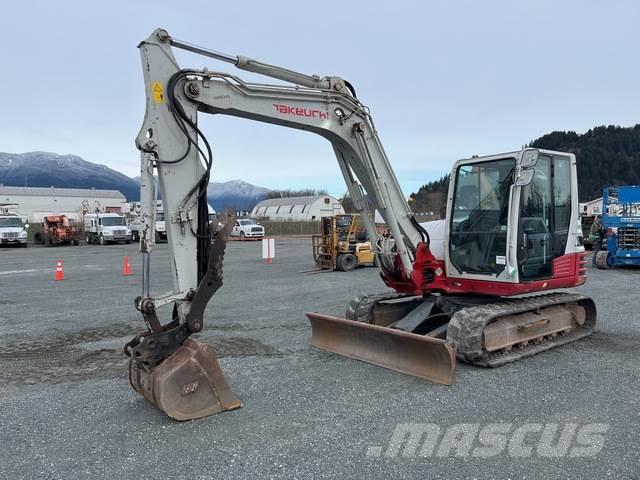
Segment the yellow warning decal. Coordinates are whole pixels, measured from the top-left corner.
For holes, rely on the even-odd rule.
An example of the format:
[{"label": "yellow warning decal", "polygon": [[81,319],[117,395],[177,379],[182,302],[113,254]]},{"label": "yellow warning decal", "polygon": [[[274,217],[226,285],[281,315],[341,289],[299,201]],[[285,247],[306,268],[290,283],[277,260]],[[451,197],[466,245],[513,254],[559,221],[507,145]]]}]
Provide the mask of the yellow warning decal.
[{"label": "yellow warning decal", "polygon": [[164,103],[164,90],[161,82],[152,82],[151,85],[151,90],[153,98],[155,104],[160,104]]}]

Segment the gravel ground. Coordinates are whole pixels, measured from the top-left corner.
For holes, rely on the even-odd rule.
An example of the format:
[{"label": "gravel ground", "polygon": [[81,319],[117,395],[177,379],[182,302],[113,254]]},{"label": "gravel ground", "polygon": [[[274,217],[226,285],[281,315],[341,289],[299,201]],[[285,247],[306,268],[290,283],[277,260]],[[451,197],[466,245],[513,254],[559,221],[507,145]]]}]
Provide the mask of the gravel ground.
[{"label": "gravel ground", "polygon": [[[140,259],[135,245],[0,249],[0,479],[161,478],[476,478],[481,479],[588,478],[640,478],[639,458],[640,319],[636,309],[639,270],[590,271],[589,283],[579,290],[594,297],[600,311],[597,332],[585,340],[496,369],[482,369],[459,364],[455,387],[440,386],[310,348],[310,329],[302,312],[317,311],[340,315],[353,294],[384,290],[376,269],[360,269],[351,273],[304,274],[312,265],[309,239],[290,239],[277,241],[277,258],[272,266],[260,262],[260,243],[230,242],[225,263],[225,285],[209,304],[202,338],[215,345],[231,388],[244,403],[242,409],[187,423],[173,422],[133,392],[126,380],[126,363],[120,348],[143,324],[131,303],[140,291]],[[437,425],[442,431],[465,423],[471,429],[504,422],[516,428],[529,423],[585,426],[594,423],[607,425],[603,448],[593,457],[547,457],[535,448],[529,456],[514,458],[507,449],[484,459],[458,449],[445,456],[385,456],[396,426],[409,423]],[[159,245],[152,261],[153,288],[158,294],[171,288],[166,245]],[[57,257],[64,259],[65,281],[53,282]],[[135,275],[127,278],[121,275],[123,255],[129,255]],[[539,438],[531,433],[524,442],[535,447]],[[475,451],[479,438],[470,437]]]}]

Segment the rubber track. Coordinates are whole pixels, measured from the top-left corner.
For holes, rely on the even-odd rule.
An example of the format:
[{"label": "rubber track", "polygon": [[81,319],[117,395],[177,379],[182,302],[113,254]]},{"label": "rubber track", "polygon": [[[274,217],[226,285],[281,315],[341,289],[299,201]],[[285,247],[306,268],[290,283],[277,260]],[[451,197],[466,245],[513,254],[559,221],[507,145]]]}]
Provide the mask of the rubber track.
[{"label": "rubber track", "polygon": [[[585,295],[561,292],[528,297],[512,299],[502,299],[492,304],[464,308],[455,313],[450,321],[447,333],[447,339],[453,341],[457,346],[458,350],[457,354],[459,359],[475,365],[487,367],[495,367],[521,359],[579,339],[591,335],[595,322],[595,306],[592,300]],[[503,316],[521,313],[549,306],[566,304],[577,303],[587,308],[585,324],[566,334],[557,336],[554,340],[547,338],[540,344],[531,343],[523,348],[516,347],[508,352],[498,352],[490,353],[483,350],[483,333],[486,326]]]}]

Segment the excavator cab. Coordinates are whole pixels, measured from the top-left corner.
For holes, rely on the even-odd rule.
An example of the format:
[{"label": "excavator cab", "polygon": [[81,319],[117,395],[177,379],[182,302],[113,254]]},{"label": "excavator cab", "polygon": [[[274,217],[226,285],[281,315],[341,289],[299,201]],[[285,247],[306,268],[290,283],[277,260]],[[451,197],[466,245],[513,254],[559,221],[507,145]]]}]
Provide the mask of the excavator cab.
[{"label": "excavator cab", "polygon": [[572,154],[532,149],[524,151],[459,161],[453,168],[447,224],[448,247],[446,253],[447,277],[516,284],[515,290],[526,288],[519,285],[545,280],[557,280],[568,287],[584,279],[584,273],[575,268],[561,271],[553,266],[561,261],[575,264],[583,251],[579,238],[580,227],[577,211],[577,199],[574,194],[577,182],[575,158]]}]

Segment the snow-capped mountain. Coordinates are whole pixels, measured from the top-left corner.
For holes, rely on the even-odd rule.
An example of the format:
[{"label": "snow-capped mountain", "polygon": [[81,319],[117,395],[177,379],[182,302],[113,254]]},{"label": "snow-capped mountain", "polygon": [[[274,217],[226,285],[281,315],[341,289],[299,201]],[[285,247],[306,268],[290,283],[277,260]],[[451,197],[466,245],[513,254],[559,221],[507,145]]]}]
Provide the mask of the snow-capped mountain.
[{"label": "snow-capped mountain", "polygon": [[210,182],[208,190],[208,196],[209,202],[217,212],[225,209],[236,210],[251,210],[255,204],[264,199],[270,191],[268,188],[253,185],[241,180],[233,180],[225,182]]},{"label": "snow-capped mountain", "polygon": [[[63,155],[47,152],[32,152],[17,154],[0,152],[0,184],[10,186],[51,187],[64,188],[89,188],[119,190],[130,201],[139,201],[140,177],[131,178],[106,166],[93,163],[74,155]],[[233,180],[226,182],[213,182],[209,184],[208,195],[209,202],[217,210],[221,211],[225,209],[238,210],[251,210],[255,204],[266,197],[269,189],[253,185],[241,180]]]},{"label": "snow-capped mountain", "polygon": [[0,152],[0,184],[10,186],[48,187],[52,186],[60,188],[89,188],[118,190],[130,201],[139,200],[139,184],[129,177],[106,166],[89,162],[75,155],[62,155],[54,153],[37,151],[19,154]]}]

